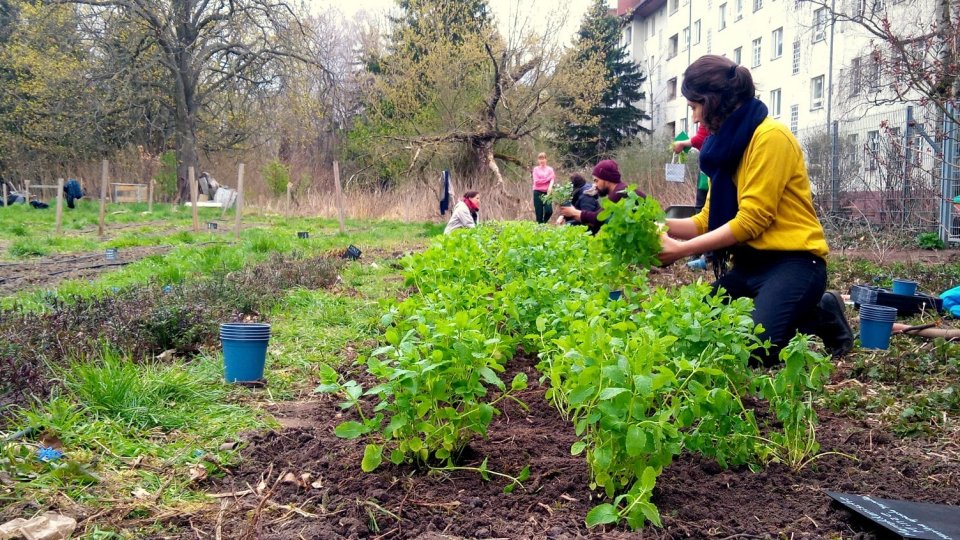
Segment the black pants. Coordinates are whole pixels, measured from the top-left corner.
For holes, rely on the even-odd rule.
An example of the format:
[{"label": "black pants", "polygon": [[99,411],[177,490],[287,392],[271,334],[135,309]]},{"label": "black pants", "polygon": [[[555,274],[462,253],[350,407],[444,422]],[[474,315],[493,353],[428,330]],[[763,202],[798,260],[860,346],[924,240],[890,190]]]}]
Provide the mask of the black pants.
[{"label": "black pants", "polygon": [[749,297],[754,299],[753,321],[763,326],[762,339],[769,339],[774,347],[766,354],[758,354],[763,363],[769,365],[778,361],[779,351],[799,332],[806,334],[822,335],[823,324],[830,318],[818,305],[825,291],[827,279],[825,260],[808,252],[789,252],[761,251],[748,248],[738,248],[735,252],[732,268],[713,285],[715,293],[718,287],[723,287],[731,298]]},{"label": "black pants", "polygon": [[538,191],[533,191],[533,200],[536,219],[537,223],[547,223],[552,215],[552,205],[548,202],[543,200],[546,194],[547,193]]}]

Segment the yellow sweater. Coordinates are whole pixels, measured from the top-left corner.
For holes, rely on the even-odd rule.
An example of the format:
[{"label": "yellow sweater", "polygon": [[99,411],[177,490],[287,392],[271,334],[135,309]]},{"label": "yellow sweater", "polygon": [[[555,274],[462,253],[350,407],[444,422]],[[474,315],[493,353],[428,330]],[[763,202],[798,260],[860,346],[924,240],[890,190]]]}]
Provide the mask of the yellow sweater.
[{"label": "yellow sweater", "polygon": [[[784,125],[767,117],[756,129],[735,175],[739,208],[735,217],[729,223],[736,240],[759,250],[786,251],[808,251],[825,259],[829,251],[822,228],[813,206],[811,186],[800,147],[795,137]],[[707,231],[709,216],[709,195],[703,210],[693,217],[701,235]]]}]

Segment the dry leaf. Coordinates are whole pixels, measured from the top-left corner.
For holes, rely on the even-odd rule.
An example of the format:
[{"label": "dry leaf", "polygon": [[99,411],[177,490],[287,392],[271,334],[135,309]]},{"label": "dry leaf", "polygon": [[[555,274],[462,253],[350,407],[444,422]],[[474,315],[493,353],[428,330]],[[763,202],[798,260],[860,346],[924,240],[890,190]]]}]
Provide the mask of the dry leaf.
[{"label": "dry leaf", "polygon": [[312,475],[308,473],[304,473],[300,475],[300,482],[301,487],[305,488],[309,486]]},{"label": "dry leaf", "polygon": [[282,481],[283,483],[290,484],[297,484],[298,482],[297,478],[296,477],[293,473],[288,473],[283,476]]},{"label": "dry leaf", "polygon": [[133,497],[137,499],[147,499],[153,495],[142,487],[136,487],[132,492]]},{"label": "dry leaf", "polygon": [[321,489],[323,486],[322,479],[319,479],[311,483],[311,487],[315,489]]},{"label": "dry leaf", "polygon": [[206,478],[208,474],[207,470],[204,466],[200,465],[194,465],[189,468],[189,472],[190,482],[200,481]]},{"label": "dry leaf", "polygon": [[258,495],[262,493],[266,488],[267,484],[265,480],[261,480],[258,484],[256,488],[256,491]]}]

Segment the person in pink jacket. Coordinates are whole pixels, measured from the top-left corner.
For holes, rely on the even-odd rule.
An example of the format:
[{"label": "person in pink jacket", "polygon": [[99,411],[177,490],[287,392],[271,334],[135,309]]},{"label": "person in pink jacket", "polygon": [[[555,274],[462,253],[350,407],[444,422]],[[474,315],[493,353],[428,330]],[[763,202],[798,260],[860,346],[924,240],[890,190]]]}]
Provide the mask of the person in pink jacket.
[{"label": "person in pink jacket", "polygon": [[536,219],[537,223],[547,223],[553,213],[552,205],[543,198],[551,191],[555,180],[555,173],[552,167],[547,165],[546,153],[542,152],[538,154],[538,165],[532,169],[533,191],[533,200]]}]

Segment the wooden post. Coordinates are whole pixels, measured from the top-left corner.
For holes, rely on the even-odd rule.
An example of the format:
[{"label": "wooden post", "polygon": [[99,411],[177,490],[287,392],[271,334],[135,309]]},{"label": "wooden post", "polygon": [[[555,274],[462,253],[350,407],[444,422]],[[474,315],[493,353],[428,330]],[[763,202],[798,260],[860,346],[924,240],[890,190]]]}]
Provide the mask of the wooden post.
[{"label": "wooden post", "polygon": [[291,210],[292,190],[292,182],[288,181],[286,189],[286,212],[289,216]]},{"label": "wooden post", "polygon": [[102,163],[100,194],[99,227],[98,228],[99,236],[104,236],[105,232],[105,210],[109,170],[109,165],[107,160],[103,160]]},{"label": "wooden post", "polygon": [[155,185],[155,181],[150,178],[148,186],[148,213],[152,213],[153,202]]},{"label": "wooden post", "polygon": [[31,200],[30,195],[30,184],[31,184],[29,180],[25,180],[25,189],[26,205],[30,206],[29,205]]},{"label": "wooden post", "polygon": [[193,232],[199,232],[198,207],[197,208],[198,190],[198,185],[195,176],[195,171],[193,167],[188,167],[188,180],[190,183],[190,193],[192,210],[193,226]]},{"label": "wooden post", "polygon": [[8,190],[7,185],[5,182],[2,187],[3,195],[3,206],[5,207],[7,206],[8,194]]},{"label": "wooden post", "polygon": [[245,164],[241,163],[239,166],[237,188],[237,195],[235,203],[236,207],[235,216],[235,238],[239,240],[241,231],[241,220],[243,205],[244,190],[243,182],[244,178]]},{"label": "wooden post", "polygon": [[339,172],[339,165],[337,160],[333,162],[335,188],[338,210],[340,230],[341,234],[345,233],[344,212],[344,203],[342,189]]},{"label": "wooden post", "polygon": [[58,178],[57,187],[56,216],[56,234],[60,236],[62,229],[63,198],[64,178]]}]

